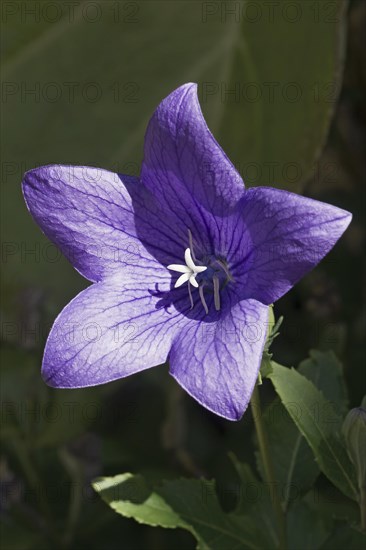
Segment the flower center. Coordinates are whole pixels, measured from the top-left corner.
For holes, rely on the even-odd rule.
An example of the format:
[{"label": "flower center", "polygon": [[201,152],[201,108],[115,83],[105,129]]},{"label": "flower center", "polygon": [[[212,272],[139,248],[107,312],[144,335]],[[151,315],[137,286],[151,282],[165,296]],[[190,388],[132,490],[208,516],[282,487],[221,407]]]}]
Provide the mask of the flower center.
[{"label": "flower center", "polygon": [[[201,261],[197,260],[194,254],[191,232],[189,230],[189,243],[190,247],[185,250],[184,259],[186,264],[171,264],[166,267],[170,270],[181,273],[174,285],[175,289],[188,282],[188,292],[191,304],[191,310],[194,306],[191,285],[198,289],[200,300],[207,315],[209,311],[205,297],[205,292],[213,294],[215,308],[218,312],[221,307],[220,292],[232,278],[225,259],[214,256],[205,256]],[[197,265],[198,262],[205,265]]]}]

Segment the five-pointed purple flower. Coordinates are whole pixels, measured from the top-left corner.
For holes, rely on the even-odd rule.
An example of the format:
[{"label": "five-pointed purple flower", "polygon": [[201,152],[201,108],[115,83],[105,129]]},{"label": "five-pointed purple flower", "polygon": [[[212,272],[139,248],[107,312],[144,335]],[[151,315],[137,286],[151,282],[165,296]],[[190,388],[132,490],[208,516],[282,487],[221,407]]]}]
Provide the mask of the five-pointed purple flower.
[{"label": "five-pointed purple flower", "polygon": [[206,408],[228,419],[239,420],[247,406],[257,379],[267,332],[268,306],[282,296],[329,252],[350,223],[351,214],[336,207],[273,188],[254,188],[245,190],[243,181],[208,129],[201,112],[194,84],[186,84],[173,92],[158,106],[147,128],[142,169],[139,179],[95,168],[53,165],[31,170],[24,175],[23,190],[29,210],[46,235],[58,246],[82,275],[94,283],[68,304],[55,321],[46,345],[42,370],[45,381],[50,385],[61,388],[84,387],[108,382],[169,361],[171,374],[186,391]]}]

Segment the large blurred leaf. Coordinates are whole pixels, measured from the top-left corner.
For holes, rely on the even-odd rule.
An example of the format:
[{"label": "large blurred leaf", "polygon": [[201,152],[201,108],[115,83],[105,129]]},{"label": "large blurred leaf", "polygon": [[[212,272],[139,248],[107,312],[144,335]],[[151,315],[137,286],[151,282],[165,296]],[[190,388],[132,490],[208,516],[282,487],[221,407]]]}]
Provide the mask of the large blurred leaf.
[{"label": "large blurred leaf", "polygon": [[140,476],[127,473],[113,477],[97,479],[93,484],[94,488],[107,503],[118,513],[129,518],[133,518],[140,523],[167,528],[180,528],[188,530],[198,541],[197,549],[204,550],[221,550],[260,549],[269,547],[267,535],[256,524],[256,518],[248,516],[225,513],[221,508],[216,495],[214,483],[206,480],[195,480],[183,479],[166,482],[153,490],[149,489],[144,479]]},{"label": "large blurred leaf", "polygon": [[326,541],[321,547],[321,550],[344,550],[345,548],[348,550],[360,550],[366,548],[366,534],[355,528],[344,524],[339,526],[332,535]]},{"label": "large blurred leaf", "polygon": [[302,501],[298,501],[289,510],[287,521],[288,543],[290,549],[303,550],[314,550],[320,548],[330,534],[332,526],[332,522],[327,522],[312,509],[312,508]]},{"label": "large blurred leaf", "polygon": [[67,390],[63,389],[62,391],[48,388],[48,399],[40,403],[43,421],[40,427],[38,436],[34,441],[34,445],[38,447],[56,447],[66,442],[71,440],[79,434],[84,431],[98,419],[102,411],[102,403],[98,398],[99,394],[97,388]]},{"label": "large blurred leaf", "polygon": [[283,404],[312,449],[321,470],[343,493],[355,500],[357,493],[354,468],[349,459],[340,433],[342,419],[335,411],[333,406],[315,386],[312,382],[295,370],[286,368],[274,362],[272,362],[273,371],[269,376]]},{"label": "large blurred leaf", "polygon": [[[249,184],[272,184],[293,189],[306,179],[326,135],[334,102],[327,85],[339,83],[345,3],[341,0],[330,3],[333,10],[325,9],[322,0],[301,3],[283,2],[272,9],[268,2],[260,0],[249,2],[168,2],[156,0],[147,2],[93,2],[94,9],[82,2],[71,8],[61,1],[58,19],[56,9],[40,16],[40,22],[22,15],[20,9],[5,17],[3,33],[5,46],[3,76],[3,123],[8,138],[3,145],[2,186],[6,203],[3,238],[7,242],[4,283],[42,282],[62,302],[82,286],[81,280],[40,234],[26,211],[20,191],[20,181],[24,170],[39,164],[56,163],[91,164],[138,175],[145,128],[149,117],[160,100],[177,86],[188,81],[199,81],[201,100],[209,124]],[[294,81],[301,90],[299,101],[291,102]],[[297,165],[303,175],[293,183]],[[234,88],[240,96],[225,93]],[[258,101],[252,99],[258,89]]]},{"label": "large blurred leaf", "polygon": [[19,522],[16,524],[9,521],[2,521],[0,525],[0,536],[3,548],[10,548],[13,550],[47,550],[49,547],[45,541],[41,539],[41,534],[36,532],[29,527],[23,525]]},{"label": "large blurred leaf", "polygon": [[3,345],[0,353],[2,377],[0,388],[0,394],[2,406],[2,424],[1,437],[11,444],[15,437],[25,438],[33,447],[48,447],[57,446],[72,439],[101,416],[102,408],[96,388],[58,391],[45,385],[40,376],[40,360],[38,355],[27,350],[18,349],[8,345]]},{"label": "large blurred leaf", "polygon": [[[327,134],[331,118],[340,89],[345,43],[344,39],[346,2],[338,1],[327,3],[322,0],[294,2],[285,0],[279,3],[257,0],[246,5],[240,3],[244,14],[240,29],[236,28],[232,62],[226,73],[228,80],[221,83],[222,100],[227,109],[216,109],[221,122],[219,136],[224,147],[243,170],[248,184],[272,185],[295,191],[301,190],[303,183],[313,172]],[[225,90],[234,91],[225,102]]]},{"label": "large blurred leaf", "polygon": [[353,525],[359,524],[360,520],[360,510],[358,504],[353,500],[347,498],[332,485],[319,483],[316,487],[313,487],[305,497],[304,500],[315,512],[318,516],[323,517],[326,522],[330,520],[339,520],[347,523]]},{"label": "large blurred leaf", "polygon": [[34,438],[34,435],[40,428],[43,423],[42,410],[40,404],[46,399],[47,389],[45,385],[40,382],[38,359],[35,355],[26,350],[18,349],[14,347],[3,343],[1,347],[0,360],[2,377],[0,387],[0,393],[2,408],[2,425],[1,436],[4,440],[7,439],[11,442],[14,437],[23,436],[31,434],[32,442]]}]

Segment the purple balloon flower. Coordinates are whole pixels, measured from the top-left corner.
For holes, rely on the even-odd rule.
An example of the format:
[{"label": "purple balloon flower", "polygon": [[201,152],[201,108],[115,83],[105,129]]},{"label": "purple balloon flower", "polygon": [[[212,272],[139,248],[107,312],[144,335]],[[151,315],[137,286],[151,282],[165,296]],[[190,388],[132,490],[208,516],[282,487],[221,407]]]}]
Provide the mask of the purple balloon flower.
[{"label": "purple balloon flower", "polygon": [[333,206],[273,188],[259,187],[245,190],[243,181],[208,129],[199,106],[195,84],[186,84],[171,93],[158,107],[149,123],[145,139],[144,156],[140,178],[117,174],[96,168],[52,165],[31,170],[25,174],[23,184],[24,196],[31,214],[47,236],[54,242],[82,275],[94,283],[69,303],[56,319],[47,341],[42,368],[43,377],[49,385],[60,388],[86,387],[111,381],[169,361],[171,374],[188,393],[206,408],[230,420],[239,420],[247,406],[257,379],[267,332],[268,306],[281,297],[325,256],[344,232],[351,220],[351,213]]}]

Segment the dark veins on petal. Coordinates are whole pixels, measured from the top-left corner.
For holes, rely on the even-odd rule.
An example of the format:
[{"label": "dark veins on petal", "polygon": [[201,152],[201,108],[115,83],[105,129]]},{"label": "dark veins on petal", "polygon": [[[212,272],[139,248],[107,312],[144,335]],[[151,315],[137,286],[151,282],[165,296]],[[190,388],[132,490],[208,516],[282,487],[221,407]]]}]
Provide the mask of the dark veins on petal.
[{"label": "dark veins on petal", "polygon": [[[225,315],[232,305],[245,297],[236,287],[235,282],[236,271],[231,268],[249,256],[252,240],[245,228],[239,207],[226,216],[215,216],[191,198],[188,203],[183,199],[166,211],[148,189],[140,182],[128,181],[122,176],[132,200],[135,216],[136,233],[148,251],[164,266],[172,264],[184,264],[184,251],[192,245],[198,265],[208,266],[208,270],[197,276],[197,282],[202,286],[209,313],[206,314],[199,295],[199,290],[191,287],[194,307],[190,310],[187,284],[178,288],[174,288],[177,277],[172,274],[170,291],[159,292],[159,284],[148,290],[151,294],[161,297],[156,307],[166,307],[173,306],[189,318],[202,319],[207,322],[212,322]],[[213,278],[215,274],[219,281],[220,291],[220,311],[215,310],[213,288]]]}]

